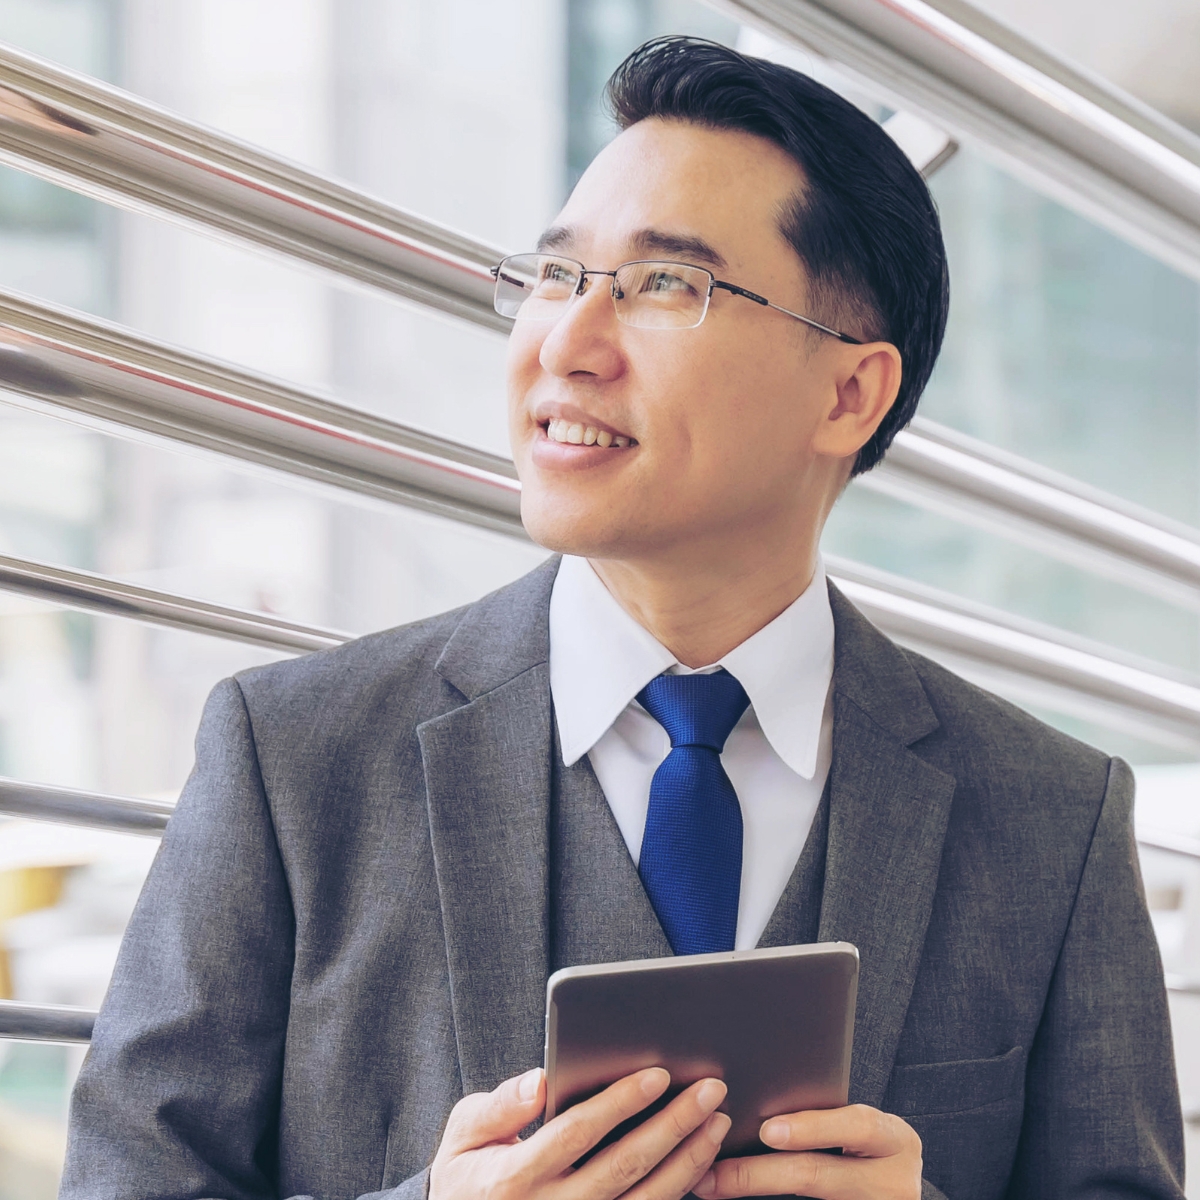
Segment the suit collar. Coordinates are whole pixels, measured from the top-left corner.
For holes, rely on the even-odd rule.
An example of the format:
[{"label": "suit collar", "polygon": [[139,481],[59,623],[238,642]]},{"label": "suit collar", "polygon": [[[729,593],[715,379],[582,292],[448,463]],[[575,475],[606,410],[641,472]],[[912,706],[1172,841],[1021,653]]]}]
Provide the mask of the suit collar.
[{"label": "suit collar", "polygon": [[[437,673],[470,700],[549,660],[550,639],[547,615],[561,557],[554,554],[534,571],[468,607],[435,664]],[[936,730],[938,721],[917,674],[901,651],[860,613],[832,583],[827,584],[835,629],[835,688],[907,745]]]},{"label": "suit collar", "polygon": [[834,690],[855,705],[883,729],[888,731],[903,745],[911,745],[938,729],[939,722],[919,677],[904,653],[851,604],[834,584],[828,586],[835,627],[835,657]]},{"label": "suit collar", "polygon": [[834,728],[825,876],[819,940],[846,940],[858,946],[861,962],[850,1100],[878,1106],[882,1101],[906,1017],[933,906],[941,857],[956,780],[923,760],[912,745],[937,730],[939,722],[915,670],[904,655],[831,586],[837,633],[837,659],[834,678]]},{"label": "suit collar", "polygon": [[549,659],[548,606],[561,557],[554,555],[529,574],[490,594],[466,609],[461,621],[447,642],[435,664],[435,671],[469,700],[474,700]]},{"label": "suit collar", "polygon": [[526,576],[469,607],[435,663],[435,670],[458,692],[463,702],[417,727],[424,769],[430,835],[446,943],[450,992],[464,1092],[486,1089],[541,1062],[541,1025],[548,958],[548,887],[551,744],[547,609],[558,560],[556,556]]},{"label": "suit collar", "polygon": [[424,770],[430,835],[446,945],[450,993],[464,1093],[491,1088],[541,1061],[541,1020],[548,959],[550,761],[550,708],[547,669],[543,660],[500,680],[465,704],[417,726]]}]

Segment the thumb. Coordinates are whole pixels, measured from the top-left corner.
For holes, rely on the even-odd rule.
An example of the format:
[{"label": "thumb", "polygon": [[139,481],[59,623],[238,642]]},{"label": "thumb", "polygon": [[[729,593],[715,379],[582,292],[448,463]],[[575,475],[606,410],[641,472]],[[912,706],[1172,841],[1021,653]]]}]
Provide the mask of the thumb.
[{"label": "thumb", "polygon": [[522,1075],[505,1081],[490,1093],[474,1093],[463,1098],[451,1111],[438,1155],[455,1155],[490,1144],[513,1141],[521,1130],[542,1112],[544,1105],[544,1071],[536,1068]]}]

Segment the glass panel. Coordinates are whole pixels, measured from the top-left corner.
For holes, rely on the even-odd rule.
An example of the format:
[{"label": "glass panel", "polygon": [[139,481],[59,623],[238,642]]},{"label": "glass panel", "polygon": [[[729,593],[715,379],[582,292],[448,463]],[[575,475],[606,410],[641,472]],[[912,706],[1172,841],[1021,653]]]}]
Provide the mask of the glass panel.
[{"label": "glass panel", "polygon": [[66,1108],[68,1085],[78,1068],[81,1051],[64,1046],[0,1042],[0,1200],[55,1200],[66,1141]]},{"label": "glass panel", "polygon": [[1178,519],[1198,523],[1200,440],[1200,285],[985,163],[969,151],[961,150],[931,181],[943,220],[951,271],[952,303],[945,347],[920,409],[922,414]]},{"label": "glass panel", "polygon": [[[8,167],[0,166],[0,287],[27,292],[99,315],[111,315],[115,282],[112,271],[114,218],[106,206]],[[0,40],[98,78],[109,80],[113,77],[113,6],[110,0],[6,0],[0,7]]]},{"label": "glass panel", "polygon": [[826,552],[858,560],[1034,620],[1038,620],[1183,670],[1200,670],[1200,631],[1195,613],[1036,552],[1014,542],[852,484],[840,500],[827,524],[822,544]]},{"label": "glass panel", "polygon": [[568,0],[568,76],[567,191],[572,187],[597,152],[613,137],[614,124],[602,105],[602,90],[609,75],[634,48],[652,37],[668,34],[691,34],[731,45],[736,43],[739,30],[737,23],[692,0]]},{"label": "glass panel", "polygon": [[[380,503],[356,503],[352,496],[240,469],[224,460],[111,439],[0,404],[0,552],[89,569],[169,591],[357,633],[386,628],[457,606],[533,568],[545,554],[531,544]],[[190,765],[195,724],[207,690],[229,673],[279,656],[238,643],[53,609],[22,597],[0,593],[0,774],[116,792],[174,796]]]}]

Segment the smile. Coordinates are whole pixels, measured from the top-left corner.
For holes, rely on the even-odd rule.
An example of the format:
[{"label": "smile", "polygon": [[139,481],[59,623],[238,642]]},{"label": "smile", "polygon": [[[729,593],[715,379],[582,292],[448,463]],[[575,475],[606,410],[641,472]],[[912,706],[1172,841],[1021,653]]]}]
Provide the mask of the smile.
[{"label": "smile", "polygon": [[554,418],[543,425],[549,440],[562,444],[591,446],[595,445],[604,448],[623,448],[637,444],[636,440],[623,435],[614,435],[607,430],[580,423],[572,423],[564,419]]}]

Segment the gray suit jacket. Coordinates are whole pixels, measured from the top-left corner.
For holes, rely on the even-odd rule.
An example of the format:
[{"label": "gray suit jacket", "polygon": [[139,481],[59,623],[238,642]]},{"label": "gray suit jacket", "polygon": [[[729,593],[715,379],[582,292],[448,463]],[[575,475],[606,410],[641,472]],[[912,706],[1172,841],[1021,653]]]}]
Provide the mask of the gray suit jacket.
[{"label": "gray suit jacket", "polygon": [[[546,619],[555,561],[466,609],[237,677],[214,690],[197,739],[197,764],[136,909],[74,1098],[63,1200],[262,1200],[273,1196],[420,1198],[444,1118],[457,1099],[539,1064],[551,928],[549,831],[554,768]],[[855,942],[862,959],[851,1098],[900,1113],[924,1138],[928,1196],[968,1197],[1181,1196],[1182,1134],[1161,968],[1140,885],[1131,831],[1131,772],[918,656],[897,649],[831,588],[836,626],[835,719],[818,937]]]}]

